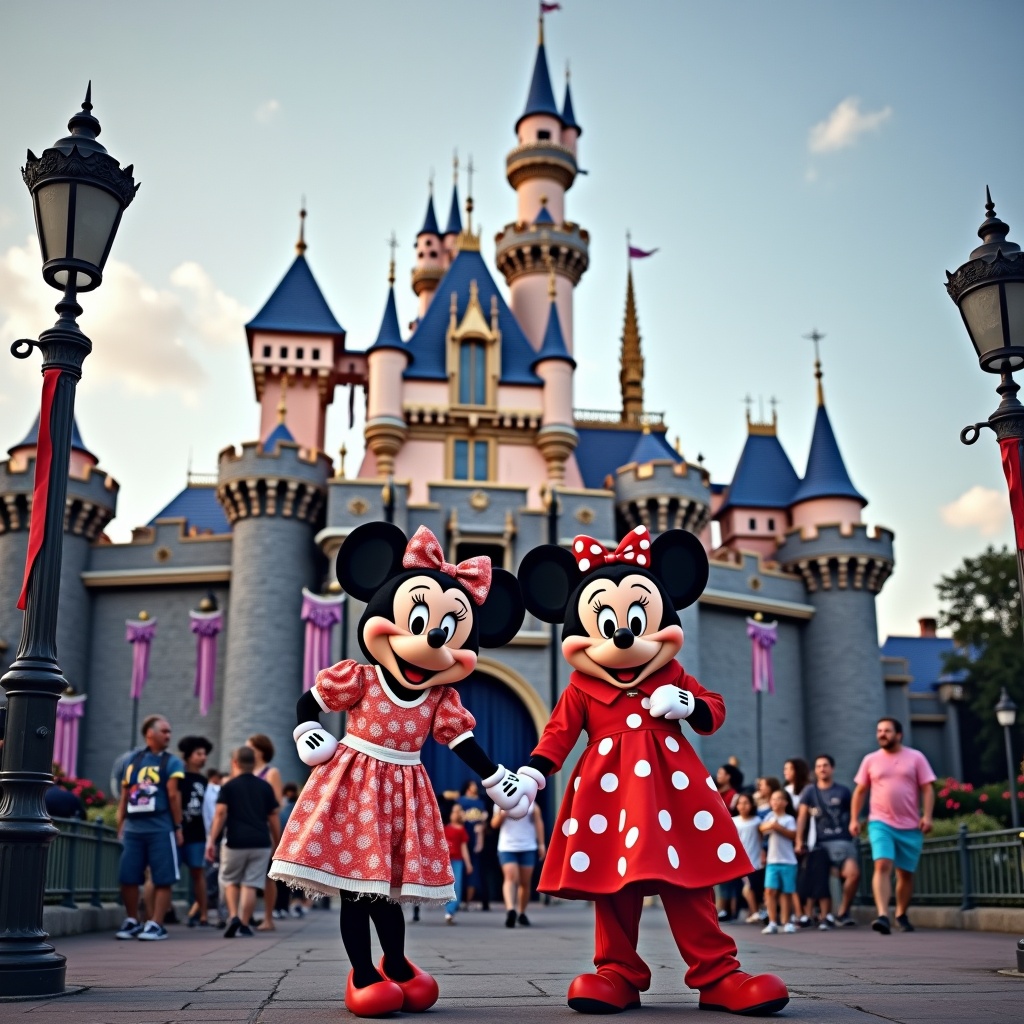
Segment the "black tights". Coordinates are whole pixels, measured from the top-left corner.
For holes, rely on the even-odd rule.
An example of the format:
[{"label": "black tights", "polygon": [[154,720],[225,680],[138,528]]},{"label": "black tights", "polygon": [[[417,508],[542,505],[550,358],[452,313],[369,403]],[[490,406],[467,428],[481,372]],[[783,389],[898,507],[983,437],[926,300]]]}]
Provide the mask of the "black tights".
[{"label": "black tights", "polygon": [[384,966],[389,978],[395,981],[409,981],[414,975],[405,957],[405,922],[403,910],[399,904],[383,896],[370,896],[345,891],[341,893],[340,929],[342,940],[354,973],[353,982],[357,989],[383,980],[373,963],[369,923],[372,919],[384,956]]}]

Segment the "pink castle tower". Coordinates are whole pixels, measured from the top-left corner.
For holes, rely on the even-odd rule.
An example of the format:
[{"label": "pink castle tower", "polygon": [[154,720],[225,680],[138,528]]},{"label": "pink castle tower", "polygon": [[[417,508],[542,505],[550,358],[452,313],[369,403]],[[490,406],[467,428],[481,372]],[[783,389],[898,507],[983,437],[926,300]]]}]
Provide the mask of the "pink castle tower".
[{"label": "pink castle tower", "polygon": [[[332,313],[305,258],[304,222],[307,211],[300,211],[300,232],[293,264],[258,314],[246,326],[255,390],[261,407],[259,441],[290,439],[304,449],[322,452],[324,445],[325,415],[337,386],[363,384],[366,378],[366,354],[345,351],[345,331]],[[287,424],[280,418],[287,390]],[[279,427],[286,427],[289,438],[283,438]]]},{"label": "pink castle tower", "polygon": [[589,265],[588,233],[565,217],[565,194],[577,177],[577,144],[582,131],[575,119],[568,81],[561,111],[555,100],[546,58],[543,22],[541,17],[537,53],[525,109],[516,124],[517,145],[506,157],[506,175],[518,198],[518,218],[496,235],[496,262],[510,289],[512,311],[535,350],[542,346],[548,320],[547,263],[552,260],[556,274],[556,299],[561,329],[570,355],[573,349],[573,291]]}]

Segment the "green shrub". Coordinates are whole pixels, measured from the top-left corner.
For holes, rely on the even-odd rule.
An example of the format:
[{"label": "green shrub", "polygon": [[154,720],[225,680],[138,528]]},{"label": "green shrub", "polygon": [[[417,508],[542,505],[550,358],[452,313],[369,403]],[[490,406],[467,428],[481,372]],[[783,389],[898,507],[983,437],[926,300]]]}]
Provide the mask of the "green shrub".
[{"label": "green shrub", "polygon": [[976,812],[950,818],[936,819],[933,823],[933,829],[926,838],[943,838],[957,835],[961,823],[966,825],[968,832],[972,833],[998,831],[1007,827],[1000,820],[988,814]]},{"label": "green shrub", "polygon": [[[994,783],[979,787],[949,777],[935,781],[935,822],[973,815],[988,816],[998,821],[997,829],[1010,828],[1011,819],[1011,794],[1006,783]],[[1024,803],[1024,774],[1015,781],[1018,788],[1018,800]]]}]

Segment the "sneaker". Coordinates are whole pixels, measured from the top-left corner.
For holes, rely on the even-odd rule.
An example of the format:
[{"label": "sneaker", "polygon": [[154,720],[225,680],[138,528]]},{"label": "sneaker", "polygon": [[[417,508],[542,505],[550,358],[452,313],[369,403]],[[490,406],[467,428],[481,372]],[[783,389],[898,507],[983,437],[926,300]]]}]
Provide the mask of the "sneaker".
[{"label": "sneaker", "polygon": [[836,925],[843,927],[855,927],[857,924],[856,920],[848,913],[844,913],[836,916]]},{"label": "sneaker", "polygon": [[795,934],[798,930],[796,926],[791,922],[787,922],[783,928],[783,932],[787,934]]},{"label": "sneaker", "polygon": [[292,916],[296,918],[301,918],[305,916],[305,908],[301,904],[297,904],[292,907]]},{"label": "sneaker", "polygon": [[800,928],[807,928],[811,926],[812,922],[810,918],[805,915],[801,915],[797,922]]},{"label": "sneaker", "polygon": [[717,911],[717,917],[719,922],[724,922],[730,920],[730,915],[728,911],[724,909]]},{"label": "sneaker", "polygon": [[531,923],[525,913],[519,913],[517,921],[520,926],[531,926]]},{"label": "sneaker", "polygon": [[823,931],[828,931],[833,930],[836,926],[836,918],[829,912],[821,921],[818,926],[818,930]]},{"label": "sneaker", "polygon": [[240,923],[237,932],[237,936],[242,937],[254,937],[254,932],[250,926],[245,924]]},{"label": "sneaker", "polygon": [[907,914],[896,916],[896,923],[901,932],[913,932],[916,930],[909,920]]},{"label": "sneaker", "polygon": [[455,921],[453,915],[450,913],[445,913],[445,921],[446,925],[454,925]]},{"label": "sneaker", "polygon": [[168,933],[163,926],[153,921],[149,921],[139,933],[137,937],[139,940],[150,941],[156,941],[168,939]]},{"label": "sneaker", "polygon": [[755,924],[762,923],[762,919],[759,913],[755,912],[747,916],[744,923],[751,924]]},{"label": "sneaker", "polygon": [[134,918],[130,917],[126,917],[119,930],[116,934],[116,939],[123,940],[134,939],[142,932],[144,925],[140,923]]},{"label": "sneaker", "polygon": [[[774,922],[769,922],[762,930],[762,934],[773,935],[779,933],[779,926]],[[791,928],[791,925],[787,925],[787,928]]]},{"label": "sneaker", "polygon": [[241,926],[241,923],[238,917],[232,917],[229,922],[224,932],[224,938],[233,939]]},{"label": "sneaker", "polygon": [[889,935],[891,931],[890,922],[888,916],[883,915],[876,918],[871,926],[873,930],[883,935]]},{"label": "sneaker", "polygon": [[506,920],[505,924],[507,928],[514,928],[516,923],[517,915],[515,910],[509,910],[506,916]]},{"label": "sneaker", "polygon": [[761,922],[764,923],[768,921],[768,912],[763,908],[758,911],[758,917]]}]

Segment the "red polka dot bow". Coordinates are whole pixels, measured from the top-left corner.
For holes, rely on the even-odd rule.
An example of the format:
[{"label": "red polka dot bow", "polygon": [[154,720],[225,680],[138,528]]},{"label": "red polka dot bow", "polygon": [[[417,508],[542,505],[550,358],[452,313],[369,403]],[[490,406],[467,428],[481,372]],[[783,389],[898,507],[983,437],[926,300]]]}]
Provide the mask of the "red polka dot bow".
[{"label": "red polka dot bow", "polygon": [[592,537],[580,535],[574,539],[572,550],[582,574],[607,564],[621,563],[649,567],[651,542],[647,526],[640,525],[628,533],[622,540],[614,551],[610,551]]},{"label": "red polka dot bow", "polygon": [[402,563],[405,568],[437,569],[457,580],[468,593],[475,604],[482,605],[487,598],[492,580],[492,569],[490,557],[477,556],[455,564],[444,561],[442,548],[434,534],[424,526],[420,526],[408,543]]}]

